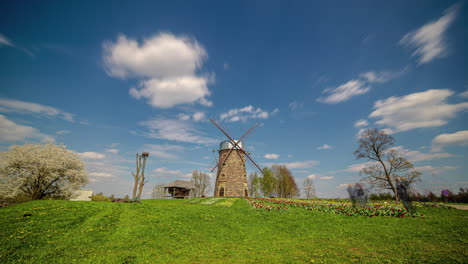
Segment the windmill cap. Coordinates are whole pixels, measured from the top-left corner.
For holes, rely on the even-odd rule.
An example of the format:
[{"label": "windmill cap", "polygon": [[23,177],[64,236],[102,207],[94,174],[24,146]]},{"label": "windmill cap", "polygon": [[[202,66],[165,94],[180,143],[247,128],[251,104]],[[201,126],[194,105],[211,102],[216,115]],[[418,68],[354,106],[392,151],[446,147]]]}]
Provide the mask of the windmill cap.
[{"label": "windmill cap", "polygon": [[[234,148],[234,144],[229,140],[227,140],[220,143],[219,151],[220,150],[222,150]],[[233,140],[238,144],[235,149],[244,148],[244,143],[237,140]]]}]

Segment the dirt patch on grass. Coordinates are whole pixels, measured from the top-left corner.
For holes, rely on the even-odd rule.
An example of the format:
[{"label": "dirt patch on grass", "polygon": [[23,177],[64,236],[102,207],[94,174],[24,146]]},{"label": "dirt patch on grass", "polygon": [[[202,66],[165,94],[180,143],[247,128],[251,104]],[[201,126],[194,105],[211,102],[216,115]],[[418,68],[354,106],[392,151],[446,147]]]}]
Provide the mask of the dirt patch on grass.
[{"label": "dirt patch on grass", "polygon": [[457,209],[464,210],[468,210],[468,205],[448,205],[448,204],[446,205]]}]

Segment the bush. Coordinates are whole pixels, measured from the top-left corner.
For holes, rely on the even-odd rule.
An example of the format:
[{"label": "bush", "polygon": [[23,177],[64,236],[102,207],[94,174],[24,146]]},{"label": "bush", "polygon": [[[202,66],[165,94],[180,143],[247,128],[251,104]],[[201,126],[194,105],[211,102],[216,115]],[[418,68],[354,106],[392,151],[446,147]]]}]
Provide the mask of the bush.
[{"label": "bush", "polygon": [[101,193],[97,193],[99,194],[92,195],[91,201],[92,199],[92,201],[107,202],[111,202],[113,201],[109,198],[105,196]]},{"label": "bush", "polygon": [[0,197],[0,207],[3,207],[18,204],[26,202],[31,201],[31,198],[27,196],[23,195],[16,195],[18,196],[10,197]]},{"label": "bush", "polygon": [[395,196],[390,193],[386,192],[384,193],[380,193],[376,194],[374,193],[370,194],[370,200],[375,201],[391,200],[395,200]]}]

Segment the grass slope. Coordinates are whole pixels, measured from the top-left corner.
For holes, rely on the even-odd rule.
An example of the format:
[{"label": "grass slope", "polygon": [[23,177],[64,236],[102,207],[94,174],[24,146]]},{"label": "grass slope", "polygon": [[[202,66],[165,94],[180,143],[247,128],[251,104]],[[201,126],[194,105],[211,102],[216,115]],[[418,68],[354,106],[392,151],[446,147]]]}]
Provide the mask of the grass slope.
[{"label": "grass slope", "polygon": [[[182,200],[146,200],[141,204],[125,204],[98,202],[36,201],[0,209],[0,263],[353,263],[468,263],[467,250],[468,235],[466,223],[468,212],[454,209],[426,208],[421,210],[432,219],[377,217],[356,217],[302,210],[274,211],[254,210],[245,200],[236,199],[227,203],[222,200],[212,204],[203,204],[196,200]],[[24,218],[23,214],[33,214]]]}]

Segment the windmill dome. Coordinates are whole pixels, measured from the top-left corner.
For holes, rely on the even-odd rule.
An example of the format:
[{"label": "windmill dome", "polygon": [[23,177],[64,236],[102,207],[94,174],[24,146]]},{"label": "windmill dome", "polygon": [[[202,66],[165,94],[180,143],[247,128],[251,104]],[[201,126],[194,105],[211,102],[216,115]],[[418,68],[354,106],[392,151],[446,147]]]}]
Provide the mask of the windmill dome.
[{"label": "windmill dome", "polygon": [[[221,141],[219,149],[220,151],[223,150],[228,149],[228,150],[234,147],[234,144],[229,140],[227,140],[222,142]],[[244,147],[244,143],[237,140],[233,140],[237,143],[238,143],[236,148],[234,149],[239,149],[239,148],[243,149]]]}]

